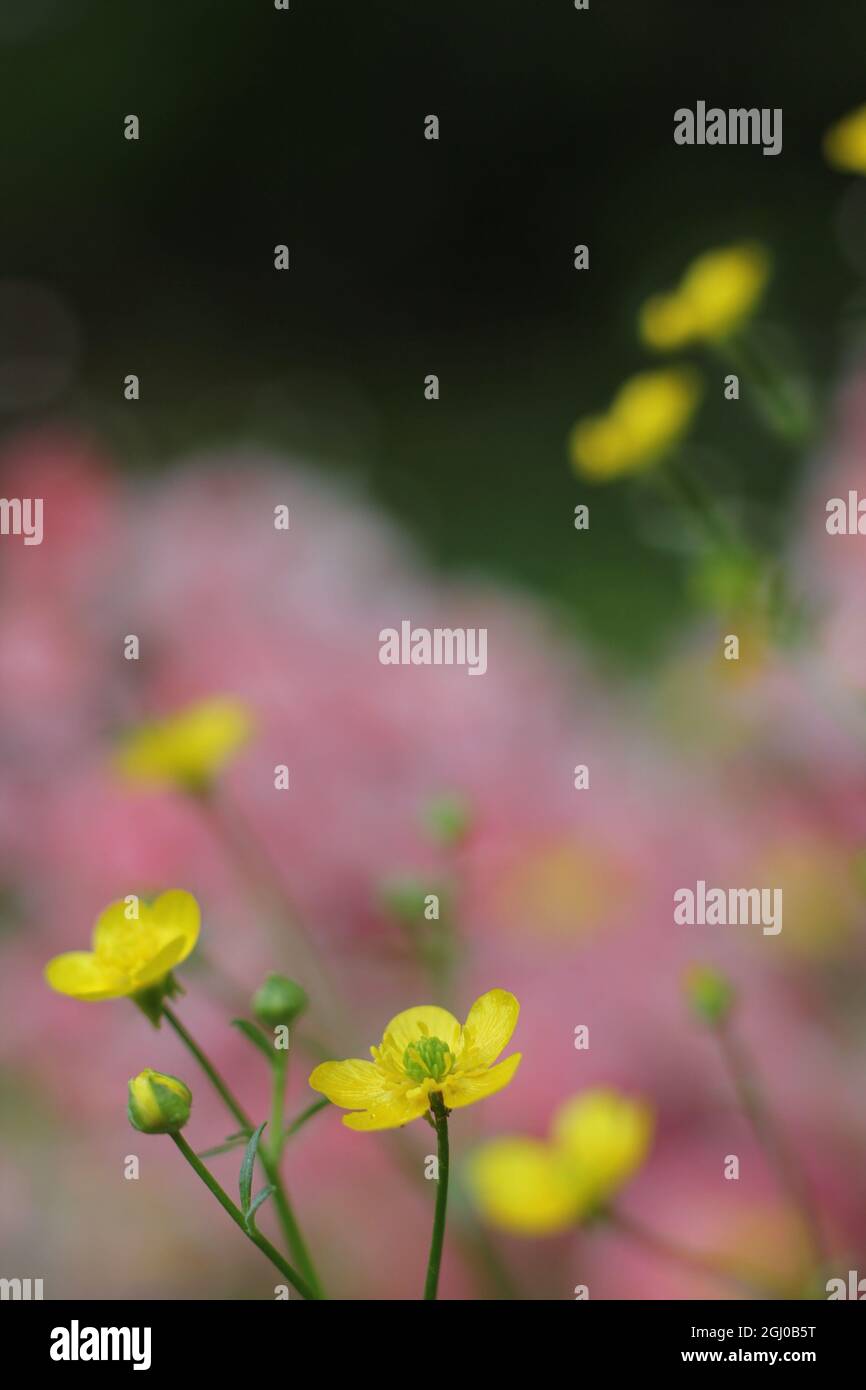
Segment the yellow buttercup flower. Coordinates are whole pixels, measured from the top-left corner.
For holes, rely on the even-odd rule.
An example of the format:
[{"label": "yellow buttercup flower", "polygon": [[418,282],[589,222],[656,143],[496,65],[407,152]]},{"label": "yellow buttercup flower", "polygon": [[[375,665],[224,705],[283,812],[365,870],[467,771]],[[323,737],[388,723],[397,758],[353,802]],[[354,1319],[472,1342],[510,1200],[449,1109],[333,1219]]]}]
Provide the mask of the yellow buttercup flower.
[{"label": "yellow buttercup flower", "polygon": [[646,301],[639,312],[639,329],[642,340],[651,348],[661,351],[675,350],[697,341],[720,342],[734,334],[753,313],[765,290],[770,274],[770,257],[759,243],[746,242],[706,252],[690,264],[678,288],[668,293],[655,294]]},{"label": "yellow buttercup flower", "polygon": [[569,1100],[556,1112],[549,1142],[523,1137],[507,1137],[487,1143],[475,1153],[469,1167],[470,1187],[479,1208],[489,1222],[515,1234],[544,1235],[563,1231],[600,1210],[644,1162],[651,1143],[653,1120],[649,1106],[632,1100],[609,1088],[592,1089]]},{"label": "yellow buttercup flower", "polygon": [[825,134],[823,142],[823,150],[827,162],[835,168],[842,171],[866,174],[866,105],[862,105],[832,125]]},{"label": "yellow buttercup flower", "polygon": [[701,388],[698,375],[691,369],[681,368],[642,372],[629,379],[619,390],[607,414],[583,418],[575,426],[568,442],[571,461],[577,472],[595,481],[605,481],[638,472],[652,465],[678,444],[688,428],[700,400]]},{"label": "yellow buttercup flower", "polygon": [[400,1013],[387,1025],[380,1047],[371,1047],[372,1062],[358,1059],[326,1062],[316,1067],[309,1078],[309,1085],[337,1105],[353,1111],[342,1119],[350,1129],[367,1131],[399,1127],[423,1115],[430,1107],[431,1094],[438,1093],[449,1111],[472,1104],[500,1090],[510,1082],[522,1057],[519,1052],[493,1066],[510,1039],[519,1015],[519,1002],[507,991],[495,988],[479,998],[473,1005],[463,1027],[450,1012],[435,1006],[419,1006]]},{"label": "yellow buttercup flower", "polygon": [[173,968],[189,956],[197,941],[200,924],[200,906],[191,894],[181,889],[162,893],[152,904],[137,900],[137,917],[130,918],[129,899],[111,903],[101,914],[94,927],[92,951],[72,951],[53,958],[45,967],[45,978],[54,991],[83,1000],[102,1000],[136,995],[163,980]]},{"label": "yellow buttercup flower", "polygon": [[134,729],[123,739],[116,756],[116,763],[120,771],[131,780],[175,785],[187,790],[199,791],[206,788],[232,756],[249,739],[252,729],[252,720],[246,704],[232,697],[215,697],[196,704],[166,719]]}]

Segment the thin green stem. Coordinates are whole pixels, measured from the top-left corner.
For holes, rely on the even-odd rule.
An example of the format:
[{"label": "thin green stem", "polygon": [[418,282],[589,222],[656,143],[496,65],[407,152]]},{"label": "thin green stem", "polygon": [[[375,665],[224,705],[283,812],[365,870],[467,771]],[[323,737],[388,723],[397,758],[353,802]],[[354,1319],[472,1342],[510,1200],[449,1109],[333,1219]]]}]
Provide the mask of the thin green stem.
[{"label": "thin green stem", "polygon": [[234,1117],[247,1134],[252,1134],[254,1127],[252,1121],[208,1058],[171,1008],[163,1003],[162,1014],[201,1067]]},{"label": "thin green stem", "polygon": [[756,1068],[748,1051],[726,1020],[715,1029],[723,1059],[735,1091],[755,1135],[774,1167],[781,1187],[787,1194],[799,1216],[808,1242],[813,1262],[819,1270],[824,1264],[827,1252],[821,1223],[809,1184],[795,1151],[791,1148],[764,1095]]},{"label": "thin green stem", "polygon": [[[310,1283],[316,1291],[315,1297],[324,1297],[321,1284],[317,1276],[308,1250],[287,1195],[278,1164],[274,1163],[266,1147],[260,1147],[259,1156],[268,1181],[274,1188],[274,1203],[288,1247]],[[232,1114],[247,1134],[252,1134],[254,1127],[252,1121],[207,1056],[170,1007],[163,1004],[163,1014],[180,1039],[192,1054]]]},{"label": "thin green stem", "polygon": [[273,1198],[284,1234],[293,1255],[313,1289],[315,1298],[322,1299],[326,1297],[284,1186],[278,1167],[274,1163],[269,1153],[264,1152],[260,1155],[263,1168],[269,1181],[275,1190]]},{"label": "thin green stem", "polygon": [[445,1106],[440,1093],[435,1091],[430,1098],[434,1125],[437,1136],[438,1162],[437,1189],[433,1227],[424,1294],[424,1301],[436,1300],[445,1231],[450,1157],[449,1152],[448,1119],[449,1112]]},{"label": "thin green stem", "polygon": [[221,1144],[209,1148],[203,1151],[198,1151],[198,1158],[205,1159],[221,1155],[241,1146],[245,1146],[248,1139],[247,1135],[230,1139]]},{"label": "thin green stem", "polygon": [[297,908],[269,853],[234,806],[230,807],[213,793],[211,788],[195,790],[193,797],[212,833],[229,857],[240,879],[271,923],[279,923],[289,938],[295,960],[294,973],[303,980],[311,995],[315,997],[331,1032],[337,1041],[345,1013],[316,945],[304,926]]},{"label": "thin green stem", "polygon": [[[487,1234],[468,1201],[461,1200],[460,1185],[452,1183],[450,1222],[453,1237],[477,1272],[487,1283],[487,1297],[498,1299],[519,1297],[511,1277],[494,1250]],[[426,1184],[417,1151],[405,1129],[379,1131],[376,1136],[402,1175],[413,1184]]]},{"label": "thin green stem", "polygon": [[451,1238],[459,1248],[486,1292],[483,1296],[499,1300],[518,1300],[523,1297],[513,1276],[504,1263],[488,1229],[475,1218],[468,1193],[456,1173],[450,1184],[450,1226]]},{"label": "thin green stem", "polygon": [[283,1134],[283,1142],[287,1141],[297,1133],[307,1122],[312,1117],[331,1104],[327,1098],[322,1097],[303,1110],[288,1127]]},{"label": "thin green stem", "polygon": [[288,1052],[275,1052],[271,1067],[272,1076],[269,1150],[272,1160],[277,1166],[280,1162],[284,1140],[283,1126],[284,1122],[284,1104],[288,1065]]},{"label": "thin green stem", "polygon": [[619,1233],[652,1254],[682,1267],[692,1273],[698,1273],[715,1279],[733,1284],[751,1297],[776,1298],[783,1296],[778,1289],[770,1289],[762,1285],[721,1257],[691,1250],[644,1226],[632,1218],[618,1211],[609,1210],[604,1214],[608,1224]]},{"label": "thin green stem", "polygon": [[673,454],[664,459],[657,474],[679,506],[696,524],[711,548],[726,552],[742,549],[743,543],[708,491],[692,470],[685,466],[679,457]]},{"label": "thin green stem", "polygon": [[324,1293],[309,1251],[281,1180],[279,1169],[284,1141],[283,1124],[285,1092],[288,1067],[288,1053],[275,1050],[271,1070],[272,1076],[271,1131],[268,1145],[260,1153],[262,1165],[270,1181],[275,1188],[274,1200],[290,1250],[318,1298],[324,1298]]},{"label": "thin green stem", "polygon": [[800,446],[815,428],[814,410],[808,391],[775,356],[764,340],[752,330],[743,330],[735,336],[726,340],[719,350],[721,355],[752,387],[760,413],[775,435],[781,438],[789,445]]},{"label": "thin green stem", "polygon": [[304,1299],[315,1300],[317,1295],[300,1274],[292,1268],[276,1248],[252,1225],[248,1227],[241,1212],[187,1143],[180,1132],[170,1136],[189,1164],[215,1197],[226,1212],[247,1238],[259,1248]]}]

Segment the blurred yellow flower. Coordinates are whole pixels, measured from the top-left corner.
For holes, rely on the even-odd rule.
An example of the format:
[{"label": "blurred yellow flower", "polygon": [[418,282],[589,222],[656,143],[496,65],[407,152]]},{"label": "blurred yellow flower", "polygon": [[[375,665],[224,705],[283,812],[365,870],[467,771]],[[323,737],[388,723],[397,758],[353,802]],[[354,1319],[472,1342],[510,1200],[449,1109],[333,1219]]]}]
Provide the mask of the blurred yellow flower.
[{"label": "blurred yellow flower", "polygon": [[649,1107],[608,1088],[596,1088],[572,1098],[556,1111],[549,1142],[523,1137],[507,1137],[491,1141],[476,1151],[469,1165],[469,1185],[479,1209],[489,1222],[515,1234],[542,1235],[563,1231],[600,1210],[645,1160],[652,1138],[653,1120]]},{"label": "blurred yellow flower", "polygon": [[92,951],[72,951],[53,958],[45,968],[46,982],[57,992],[84,1000],[99,1000],[132,996],[156,984],[191,953],[198,938],[200,923],[199,905],[191,894],[182,890],[170,890],[159,896],[152,904],[134,898],[113,902],[99,916],[94,929]]},{"label": "blurred yellow flower", "polygon": [[136,781],[173,784],[186,790],[199,791],[206,788],[231,757],[248,739],[252,731],[252,719],[246,704],[232,697],[215,697],[196,704],[163,720],[133,729],[122,741],[116,756],[116,765],[125,776]]},{"label": "blurred yellow flower", "polygon": [[146,1134],[178,1133],[188,1121],[191,1112],[192,1094],[184,1082],[173,1076],[146,1069],[129,1081],[127,1115],[134,1128]]},{"label": "blurred yellow flower", "polygon": [[824,135],[823,150],[827,162],[837,170],[866,174],[866,103],[833,124]]},{"label": "blurred yellow flower", "polygon": [[856,873],[856,864],[847,845],[837,843],[832,830],[800,831],[763,846],[754,870],[771,876],[754,881],[772,883],[781,889],[785,908],[784,927],[779,938],[782,949],[806,960],[841,961],[851,950],[851,944],[862,924],[862,897]]},{"label": "blurred yellow flower", "polygon": [[700,379],[692,369],[682,368],[642,372],[629,379],[618,392],[607,414],[579,419],[571,434],[568,446],[572,463],[578,473],[595,481],[606,481],[637,472],[650,466],[673,448],[686,432],[699,403],[701,392]]},{"label": "blurred yellow flower", "polygon": [[430,1107],[430,1096],[437,1091],[448,1110],[467,1106],[500,1090],[510,1082],[522,1057],[518,1052],[497,1065],[492,1065],[509,1041],[517,1022],[520,1007],[513,994],[496,988],[481,996],[473,1005],[463,1027],[450,1012],[435,1006],[418,1006],[398,1014],[386,1027],[381,1046],[371,1048],[372,1062],[358,1059],[326,1062],[314,1068],[308,1084],[337,1105],[353,1111],[342,1119],[350,1129],[366,1131],[398,1127],[422,1116]]},{"label": "blurred yellow flower", "polygon": [[649,347],[661,351],[675,350],[697,341],[721,342],[738,330],[752,314],[764,292],[770,273],[770,257],[759,243],[746,242],[706,252],[690,264],[677,290],[651,296],[639,311],[639,329],[641,338]]}]

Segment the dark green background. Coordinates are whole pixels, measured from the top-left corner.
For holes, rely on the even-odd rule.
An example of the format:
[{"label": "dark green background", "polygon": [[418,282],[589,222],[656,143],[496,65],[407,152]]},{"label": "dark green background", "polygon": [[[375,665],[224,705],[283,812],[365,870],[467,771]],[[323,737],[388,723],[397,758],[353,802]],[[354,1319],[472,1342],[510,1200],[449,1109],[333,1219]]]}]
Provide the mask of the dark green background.
[{"label": "dark green background", "polygon": [[[293,0],[289,14],[274,12],[271,0],[68,0],[53,17],[47,0],[23,7],[1,0],[0,272],[55,288],[79,321],[83,347],[75,382],[46,413],[95,425],[129,467],[167,467],[188,450],[246,440],[279,446],[360,481],[369,493],[407,523],[436,563],[504,578],[548,596],[560,617],[616,658],[638,663],[657,654],[690,603],[680,558],[650,543],[631,487],[589,491],[569,473],[563,442],[577,414],[603,406],[621,379],[647,361],[634,336],[634,308],[648,291],[671,282],[694,251],[738,237],[759,236],[773,248],[777,266],[766,310],[816,381],[832,383],[858,337],[860,280],[840,249],[837,216],[852,182],[822,164],[819,141],[827,123],[865,99],[866,5],[595,0],[580,14],[569,0]],[[708,445],[707,468],[732,493],[780,505],[763,513],[771,543],[806,460],[770,441],[746,408],[722,403],[718,372],[696,436]],[[676,148],[673,110],[701,99],[720,106],[782,106],[785,149],[774,159],[753,148]],[[571,511],[579,500],[592,502],[591,532],[576,536]],[[271,262],[275,242],[289,243],[293,269],[279,276]],[[426,404],[421,387],[428,371],[441,376],[442,400]],[[123,404],[122,377],[141,375],[143,400]],[[423,140],[423,117],[433,111],[442,120],[439,144]],[[571,268],[574,243],[590,244],[590,272]],[[140,115],[140,143],[123,140],[123,116]],[[0,426],[15,429],[32,416],[5,414]],[[10,42],[26,19],[37,32]]]}]

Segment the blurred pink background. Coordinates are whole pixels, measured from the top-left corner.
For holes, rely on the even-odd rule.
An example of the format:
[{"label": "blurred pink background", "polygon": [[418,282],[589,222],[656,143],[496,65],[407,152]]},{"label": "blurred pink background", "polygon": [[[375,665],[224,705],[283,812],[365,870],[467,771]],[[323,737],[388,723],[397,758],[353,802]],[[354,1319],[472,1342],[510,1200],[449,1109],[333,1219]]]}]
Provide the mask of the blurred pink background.
[{"label": "blurred pink background", "polygon": [[[290,937],[263,912],[200,812],[177,795],[122,786],[109,763],[113,738],[125,725],[213,694],[236,693],[253,707],[258,732],[220,784],[225,806],[248,822],[298,909],[347,1005],[340,1024],[348,1053],[364,1057],[394,1012],[433,1001],[463,1017],[477,994],[496,986],[514,991],[523,1007],[514,1043],[525,1056],[512,1086],[452,1122],[456,1170],[481,1137],[517,1131],[543,1134],[559,1101],[601,1082],[649,1099],[659,1117],[650,1161],[621,1197],[623,1209],[686,1245],[749,1254],[784,1272],[800,1259],[796,1224],[737,1106],[711,1037],[689,1016],[680,988],[683,966],[696,959],[728,970],[740,989],[739,1028],[757,1058],[770,1098],[809,1171],[842,1275],[866,1242],[866,1033],[864,891],[856,863],[866,832],[861,723],[866,669],[862,547],[824,532],[824,500],[864,480],[866,383],[854,380],[842,396],[834,433],[805,493],[791,547],[791,574],[808,585],[817,627],[808,645],[729,672],[710,629],[685,632],[663,671],[635,686],[600,674],[525,597],[476,582],[447,587],[363,499],[331,487],[294,461],[242,452],[194,459],[157,479],[132,483],[93,440],[50,429],[14,440],[0,464],[1,495],[44,497],[44,544],[0,543],[0,871],[1,1273],[44,1278],[47,1298],[270,1298],[277,1276],[228,1223],[167,1142],[134,1134],[125,1117],[126,1080],[146,1065],[183,1076],[196,1096],[188,1138],[201,1149],[234,1129],[169,1030],[154,1031],[128,1001],[84,1005],[49,993],[41,971],[51,954],[88,945],[94,917],[112,898],[180,886],[196,893],[204,911],[200,951],[179,973],[188,992],[178,1009],[260,1120],[268,1114],[267,1080],[259,1057],[229,1024],[270,969],[304,977]],[[433,1197],[422,1170],[433,1136],[422,1122],[395,1137],[351,1133],[326,1110],[286,1148],[286,1180],[332,1297],[417,1299],[423,1282]],[[522,1297],[568,1299],[579,1282],[600,1298],[713,1297],[728,1291],[710,1278],[686,1275],[599,1229],[547,1242],[489,1236]],[[445,997],[437,993],[383,902],[383,884],[403,874],[452,889],[458,960]],[[487,626],[489,670],[481,680],[458,668],[380,667],[378,631],[409,616],[416,625]],[[696,882],[784,887],[784,930],[775,938],[754,927],[674,927],[673,892]],[[497,1292],[459,1239],[460,1187],[443,1269],[443,1295],[488,1297]],[[471,832],[455,850],[434,844],[422,814],[432,798],[454,792],[471,808]],[[315,1008],[293,1044],[289,1115],[311,1101],[304,1038],[322,1024]],[[214,1159],[215,1172],[234,1191],[239,1154]],[[274,792],[274,764],[290,766],[291,790]],[[740,1181],[722,1180],[727,1153],[740,1155]],[[274,530],[273,507],[291,506],[291,530]],[[140,661],[123,659],[124,636],[140,637]],[[589,765],[590,789],[573,789],[575,764]],[[123,1176],[127,1154],[141,1156],[139,1181]],[[572,1045],[578,1024],[591,1030],[587,1052]],[[416,1179],[399,1162],[400,1145],[415,1157]]]}]

